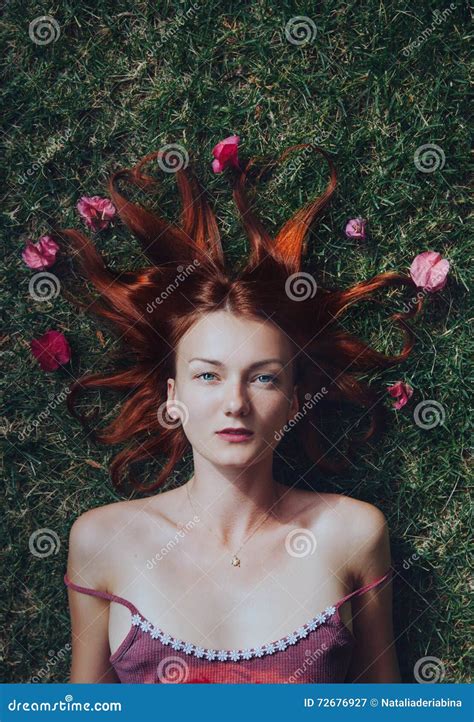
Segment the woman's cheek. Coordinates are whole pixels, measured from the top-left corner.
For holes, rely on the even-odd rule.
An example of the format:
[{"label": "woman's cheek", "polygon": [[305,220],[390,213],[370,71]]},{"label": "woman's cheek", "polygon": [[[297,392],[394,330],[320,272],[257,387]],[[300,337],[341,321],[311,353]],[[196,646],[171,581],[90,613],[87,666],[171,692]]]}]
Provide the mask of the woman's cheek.
[{"label": "woman's cheek", "polygon": [[283,427],[287,420],[286,406],[284,409],[281,404],[276,405],[271,405],[266,409],[266,413],[262,414],[260,421],[261,426],[266,442],[272,446],[276,446],[279,439],[278,434],[282,432]]},{"label": "woman's cheek", "polygon": [[183,410],[188,420],[185,426],[186,434],[198,439],[211,435],[216,429],[214,427],[220,411],[220,406],[214,395],[197,390],[182,396],[182,400]]},{"label": "woman's cheek", "polygon": [[181,395],[182,402],[184,406],[188,411],[189,416],[194,419],[201,419],[206,417],[206,414],[209,408],[216,405],[216,395],[209,393],[205,390],[195,387]]}]

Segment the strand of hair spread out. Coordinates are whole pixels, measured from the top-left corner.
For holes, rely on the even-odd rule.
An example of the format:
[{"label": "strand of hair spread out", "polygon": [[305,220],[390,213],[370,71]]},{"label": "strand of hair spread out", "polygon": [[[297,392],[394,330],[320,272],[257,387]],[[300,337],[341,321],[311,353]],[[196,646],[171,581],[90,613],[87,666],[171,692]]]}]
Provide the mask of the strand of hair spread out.
[{"label": "strand of hair spread out", "polygon": [[[406,319],[421,312],[423,298],[406,313],[393,313],[390,318],[403,329],[404,345],[399,355],[384,355],[344,329],[339,321],[349,307],[362,300],[376,300],[374,293],[387,287],[415,286],[408,274],[382,273],[345,290],[322,288],[318,284],[316,292],[295,300],[288,294],[286,283],[290,275],[300,273],[308,229],[325,208],[336,188],[337,174],[328,152],[309,143],[288,147],[277,162],[281,162],[292,150],[310,148],[323,156],[329,165],[330,179],[325,191],[294,214],[273,237],[265,228],[250,205],[245,190],[248,173],[255,162],[252,158],[243,170],[232,166],[233,194],[250,247],[249,258],[237,272],[227,269],[216,218],[202,188],[189,167],[175,171],[182,209],[179,224],[171,223],[125,197],[117,187],[122,180],[148,193],[155,190],[158,180],[144,173],[144,165],[161,157],[161,151],[150,152],[133,167],[113,173],[108,184],[109,194],[123,223],[137,238],[150,264],[138,270],[118,272],[110,269],[87,235],[73,229],[56,229],[53,234],[78,260],[83,273],[99,294],[94,296],[86,290],[73,302],[109,323],[118,347],[111,356],[116,366],[109,373],[87,373],[72,385],[67,401],[68,411],[86,427],[89,420],[76,412],[77,393],[86,388],[111,389],[125,393],[119,414],[105,428],[95,433],[96,441],[110,445],[128,442],[128,446],[113,458],[110,469],[113,484],[118,488],[133,461],[159,460],[164,464],[154,484],[144,485],[130,477],[135,490],[152,492],[161,487],[190,447],[181,426],[163,425],[157,410],[165,407],[167,378],[176,376],[174,350],[180,339],[201,315],[222,309],[252,319],[269,319],[287,333],[295,348],[295,373],[300,407],[324,387],[327,393],[290,431],[301,440],[308,455],[325,472],[343,471],[354,447],[372,438],[384,425],[384,405],[379,394],[357,376],[364,372],[391,367],[407,358],[415,341]],[[329,448],[324,423],[344,404],[356,405],[370,421],[365,434],[348,436],[343,454]]]}]

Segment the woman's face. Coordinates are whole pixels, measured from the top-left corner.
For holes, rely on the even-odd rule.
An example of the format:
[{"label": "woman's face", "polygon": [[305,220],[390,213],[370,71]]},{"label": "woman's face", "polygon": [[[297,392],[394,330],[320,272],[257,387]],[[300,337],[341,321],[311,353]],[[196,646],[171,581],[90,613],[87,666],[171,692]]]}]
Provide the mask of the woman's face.
[{"label": "woman's face", "polygon": [[[285,334],[271,322],[243,319],[223,310],[207,314],[194,324],[178,343],[176,355],[176,379],[168,379],[167,414],[181,419],[184,432],[194,450],[215,463],[242,465],[259,460],[267,454],[271,455],[281,436],[274,437],[278,431],[283,436],[283,427],[298,410],[296,388],[293,384],[293,348]],[[243,442],[229,440],[217,433],[222,429],[243,426],[254,433]]]}]

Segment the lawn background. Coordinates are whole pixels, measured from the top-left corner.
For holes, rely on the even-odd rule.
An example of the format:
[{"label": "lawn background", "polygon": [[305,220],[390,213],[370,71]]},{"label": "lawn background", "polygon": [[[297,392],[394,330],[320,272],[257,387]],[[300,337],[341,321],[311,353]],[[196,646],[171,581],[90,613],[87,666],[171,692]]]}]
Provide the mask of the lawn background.
[{"label": "lawn background", "polygon": [[[310,235],[304,268],[325,285],[346,287],[384,271],[406,271],[416,253],[436,249],[452,263],[447,287],[429,298],[421,317],[413,325],[418,342],[408,362],[373,379],[383,388],[401,378],[416,390],[408,406],[398,413],[390,409],[391,425],[380,443],[355,460],[345,475],[323,477],[296,453],[278,472],[289,483],[303,475],[315,488],[348,494],[379,506],[389,521],[394,571],[394,618],[396,642],[403,681],[412,682],[415,662],[430,655],[441,661],[444,682],[465,682],[470,680],[468,598],[474,587],[468,561],[470,511],[468,485],[473,443],[469,441],[470,336],[468,325],[468,157],[469,149],[467,11],[466,3],[411,2],[312,3],[278,2],[134,3],[116,2],[43,4],[7,1],[1,27],[6,53],[3,75],[4,190],[1,217],[5,264],[0,291],[5,314],[2,339],[3,377],[2,443],[5,530],[3,535],[5,592],[2,596],[2,682],[64,682],[68,679],[70,623],[64,575],[69,530],[75,518],[88,509],[125,498],[112,488],[107,467],[116,450],[94,445],[61,403],[51,404],[68,384],[89,370],[108,369],[107,354],[115,340],[88,315],[78,314],[67,298],[68,282],[80,280],[68,258],[60,260],[62,292],[48,303],[34,302],[27,288],[34,271],[26,267],[20,255],[27,238],[36,242],[55,225],[85,229],[74,208],[81,195],[107,195],[106,181],[111,172],[170,142],[184,146],[215,207],[230,263],[247,250],[226,174],[213,175],[211,150],[218,141],[236,132],[241,138],[240,156],[276,157],[289,145],[314,141],[332,154],[340,180],[328,210]],[[304,203],[322,192],[329,178],[325,160],[315,153],[278,172],[274,183],[262,183],[253,197],[263,221],[274,231]],[[408,299],[398,292],[385,293],[383,307],[360,303],[343,323],[384,351],[399,350],[401,335],[386,319]],[[113,267],[125,270],[144,264],[139,245],[117,221],[93,238]],[[52,373],[44,373],[29,351],[29,342],[51,328],[64,332],[73,350],[72,362]],[[174,219],[179,208],[174,174],[156,174],[162,183],[153,205],[157,212]],[[414,423],[413,408],[427,398],[442,404],[446,421],[426,431]],[[421,172],[414,163],[415,150],[425,144],[437,144],[446,160],[435,172]],[[46,14],[56,19],[60,36],[46,44],[37,44],[29,34],[29,23]],[[315,35],[304,45],[287,40],[284,26],[298,15],[314,21]],[[86,409],[98,404],[104,424],[113,414],[118,397],[100,393],[83,396]],[[369,219],[367,241],[345,239],[344,224],[357,215]],[[39,529],[48,529],[54,549],[42,559],[30,551],[30,540]],[[170,483],[191,472],[188,457]],[[26,435],[25,428],[47,410],[46,418]]]}]

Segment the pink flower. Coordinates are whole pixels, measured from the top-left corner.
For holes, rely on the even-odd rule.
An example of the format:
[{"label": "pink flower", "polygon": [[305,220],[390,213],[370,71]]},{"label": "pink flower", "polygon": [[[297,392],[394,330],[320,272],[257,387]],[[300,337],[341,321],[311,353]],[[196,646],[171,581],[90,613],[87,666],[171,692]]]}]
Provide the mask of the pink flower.
[{"label": "pink flower", "polygon": [[426,251],[416,256],[413,261],[410,267],[410,275],[415,284],[427,291],[433,292],[440,290],[446,285],[448,272],[450,265],[448,260],[442,258],[438,252],[430,251]]},{"label": "pink flower", "polygon": [[98,196],[82,196],[76,206],[79,213],[86,223],[88,227],[94,230],[102,230],[106,228],[116,212],[116,208],[109,199]]},{"label": "pink flower", "polygon": [[36,269],[40,268],[43,269],[52,266],[56,260],[56,255],[59,248],[58,244],[54,241],[52,237],[44,234],[36,244],[27,239],[25,248],[22,252],[22,259],[29,268]]},{"label": "pink flower", "polygon": [[401,381],[397,381],[396,383],[391,386],[387,387],[389,394],[398,400],[393,403],[393,408],[398,410],[402,408],[413,394],[413,390],[410,385]]},{"label": "pink flower", "polygon": [[238,145],[241,139],[236,135],[232,135],[220,142],[213,148],[212,152],[215,159],[212,163],[212,168],[215,173],[220,173],[229,165],[233,165],[237,168],[239,168],[238,157]]},{"label": "pink flower", "polygon": [[63,334],[54,330],[50,330],[39,338],[31,341],[30,345],[32,353],[38,360],[41,367],[44,371],[53,371],[57,369],[59,365],[67,363],[71,357],[71,350],[67,340]]},{"label": "pink flower", "polygon": [[345,228],[345,233],[348,238],[352,238],[365,240],[366,236],[366,219],[360,217],[349,220]]}]

